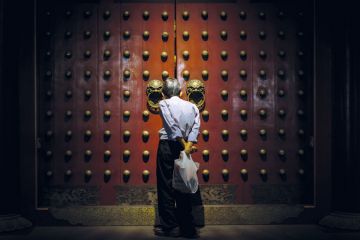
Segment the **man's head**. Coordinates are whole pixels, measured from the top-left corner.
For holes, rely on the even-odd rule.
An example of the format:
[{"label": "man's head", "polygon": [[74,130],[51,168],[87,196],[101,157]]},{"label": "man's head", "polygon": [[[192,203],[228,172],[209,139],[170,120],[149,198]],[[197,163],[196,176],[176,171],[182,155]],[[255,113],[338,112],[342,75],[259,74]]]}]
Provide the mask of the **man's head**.
[{"label": "man's head", "polygon": [[171,78],[169,77],[164,81],[164,85],[162,89],[163,94],[168,98],[170,98],[174,96],[179,96],[181,91],[181,86],[179,81],[175,78]]}]

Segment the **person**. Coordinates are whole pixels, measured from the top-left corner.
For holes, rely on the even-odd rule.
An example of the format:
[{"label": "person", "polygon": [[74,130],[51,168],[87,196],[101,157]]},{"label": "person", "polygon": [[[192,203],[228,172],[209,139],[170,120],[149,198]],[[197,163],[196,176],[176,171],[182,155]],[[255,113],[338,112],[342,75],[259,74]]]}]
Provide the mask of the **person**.
[{"label": "person", "polygon": [[181,236],[191,238],[197,238],[198,234],[193,221],[191,198],[191,193],[182,193],[172,188],[172,179],[175,159],[178,159],[181,151],[184,150],[186,154],[191,154],[194,150],[193,144],[197,143],[197,139],[200,126],[200,120],[199,111],[195,104],[184,100],[180,98],[181,92],[181,86],[178,80],[174,78],[167,78],[164,82],[162,92],[165,99],[159,101],[160,115],[162,120],[163,126],[159,131],[160,138],[157,153],[157,164],[156,168],[157,180],[158,208],[160,226],[154,227],[155,235],[176,237]]}]

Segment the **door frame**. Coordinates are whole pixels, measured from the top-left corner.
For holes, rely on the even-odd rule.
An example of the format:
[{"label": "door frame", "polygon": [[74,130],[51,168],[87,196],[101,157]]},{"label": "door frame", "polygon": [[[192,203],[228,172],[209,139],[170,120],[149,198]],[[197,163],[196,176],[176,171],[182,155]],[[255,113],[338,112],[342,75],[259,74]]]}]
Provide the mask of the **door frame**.
[{"label": "door frame", "polygon": [[[331,47],[329,43],[331,39],[321,27],[326,26],[326,19],[320,19],[321,14],[326,10],[319,7],[320,0],[313,0],[314,8],[314,39],[313,43],[314,51],[314,86],[314,117],[313,121],[314,127],[313,151],[314,167],[314,205],[297,205],[287,209],[288,205],[271,204],[263,205],[239,205],[205,206],[205,224],[249,224],[284,223],[288,217],[295,218],[294,222],[305,223],[314,223],[323,216],[330,212],[331,200],[331,150],[331,101],[331,87],[329,79],[331,79]],[[48,223],[60,224],[55,219],[66,219],[71,223],[82,222],[86,224],[86,219],[76,219],[76,214],[65,216],[67,211],[76,209],[65,209],[62,213],[59,209],[37,208],[37,201],[37,97],[37,88],[38,82],[36,68],[37,61],[36,56],[36,0],[28,0],[21,13],[24,20],[19,57],[19,77],[18,81],[19,91],[19,98],[20,166],[20,186],[21,214],[30,219],[39,223],[50,224]],[[102,224],[108,215],[101,215],[101,211],[113,210],[118,225],[146,225],[153,224],[155,213],[153,206],[137,206],[131,207],[109,206],[99,206],[94,212],[94,207],[86,207],[76,208],[87,212],[87,223],[91,225],[89,220],[100,219],[93,224]],[[280,211],[284,213],[279,219],[272,218]],[[260,218],[254,217],[256,212],[262,210]],[[141,221],[133,218],[135,212]]]}]

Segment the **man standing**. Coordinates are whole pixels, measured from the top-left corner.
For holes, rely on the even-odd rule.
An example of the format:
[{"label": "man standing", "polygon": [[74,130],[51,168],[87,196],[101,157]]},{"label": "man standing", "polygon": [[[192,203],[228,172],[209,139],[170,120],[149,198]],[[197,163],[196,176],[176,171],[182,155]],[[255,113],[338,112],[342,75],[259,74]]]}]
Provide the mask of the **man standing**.
[{"label": "man standing", "polygon": [[171,236],[176,237],[181,235],[185,237],[193,238],[198,236],[193,221],[191,199],[191,193],[182,193],[172,188],[172,181],[174,165],[174,161],[179,158],[180,151],[184,150],[186,154],[191,154],[193,143],[197,143],[197,138],[200,126],[200,120],[199,111],[195,104],[191,103],[180,98],[181,87],[179,81],[173,78],[166,78],[162,91],[165,98],[159,102],[160,114],[162,119],[163,127],[159,131],[160,138],[157,155],[157,166],[156,170],[157,178],[158,206],[160,225],[154,229],[156,235],[165,236]]}]

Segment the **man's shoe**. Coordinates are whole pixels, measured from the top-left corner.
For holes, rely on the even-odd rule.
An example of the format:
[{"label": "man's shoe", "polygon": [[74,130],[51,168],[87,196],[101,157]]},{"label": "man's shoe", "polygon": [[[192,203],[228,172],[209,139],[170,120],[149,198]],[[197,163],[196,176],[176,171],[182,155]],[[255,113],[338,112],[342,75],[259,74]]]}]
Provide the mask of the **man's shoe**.
[{"label": "man's shoe", "polygon": [[178,237],[180,236],[180,231],[179,227],[177,227],[170,229],[164,229],[160,227],[155,227],[154,230],[155,235],[160,236]]},{"label": "man's shoe", "polygon": [[191,238],[193,239],[198,238],[200,237],[198,232],[195,228],[189,231],[183,231],[181,232],[181,236],[185,238]]}]

